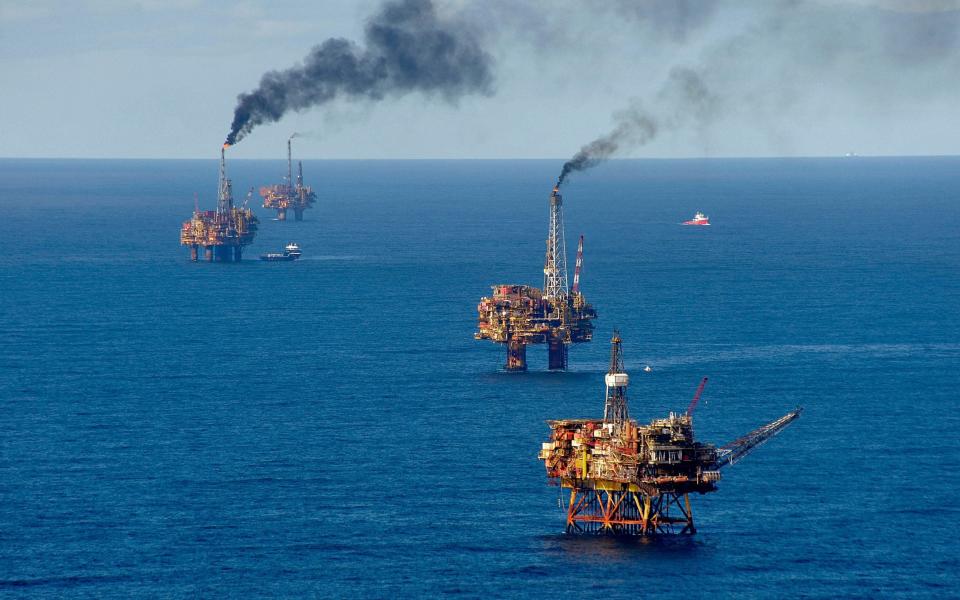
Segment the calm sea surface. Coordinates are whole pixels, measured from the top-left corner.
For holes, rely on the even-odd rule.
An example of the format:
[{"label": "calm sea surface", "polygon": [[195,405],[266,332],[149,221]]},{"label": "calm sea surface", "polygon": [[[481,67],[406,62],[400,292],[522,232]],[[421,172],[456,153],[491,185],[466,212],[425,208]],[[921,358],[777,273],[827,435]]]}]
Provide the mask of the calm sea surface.
[{"label": "calm sea surface", "polygon": [[[261,596],[376,597],[439,595],[540,598],[554,595],[609,598],[668,593],[672,597],[943,597],[960,595],[960,401],[960,158],[617,161],[571,179],[564,195],[570,265],[578,233],[587,236],[582,288],[599,313],[595,342],[571,348],[569,373],[546,373],[546,348],[530,348],[530,373],[505,374],[503,348],[473,340],[477,300],[495,283],[541,283],[548,196],[560,161],[307,161],[303,167],[320,200],[303,222],[279,222],[257,205],[262,227],[243,264],[190,263],[177,235],[199,192],[201,206],[212,207],[217,185],[216,161],[0,160],[0,595],[103,597]],[[726,473],[717,493],[693,499],[699,535],[642,542],[565,536],[557,489],[548,486],[536,452],[549,433],[545,419],[601,416],[609,337],[616,326],[624,336],[631,416],[643,421],[685,408],[701,376],[711,377],[695,419],[699,439],[723,443],[802,404],[802,419]],[[238,199],[251,187],[276,182],[286,167],[281,161],[235,161],[228,164]],[[297,263],[261,263],[255,257],[292,241],[304,247]],[[710,229],[678,226],[699,208],[712,217]]]}]

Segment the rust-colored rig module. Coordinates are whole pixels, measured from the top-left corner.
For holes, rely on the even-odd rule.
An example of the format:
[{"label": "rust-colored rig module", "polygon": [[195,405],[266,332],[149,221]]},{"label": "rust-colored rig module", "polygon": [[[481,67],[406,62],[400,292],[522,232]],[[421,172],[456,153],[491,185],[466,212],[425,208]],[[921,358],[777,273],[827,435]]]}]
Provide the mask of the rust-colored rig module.
[{"label": "rust-colored rig module", "polygon": [[221,152],[219,195],[217,209],[213,211],[201,211],[196,207],[191,219],[182,224],[180,235],[180,244],[191,247],[191,261],[198,261],[200,248],[204,248],[204,260],[209,261],[232,262],[241,260],[243,247],[252,243],[259,223],[258,219],[248,207],[234,207],[231,182],[226,176],[224,147]]},{"label": "rust-colored rig module", "polygon": [[582,264],[583,236],[580,237],[573,286],[567,289],[566,252],[562,214],[562,197],[557,186],[550,197],[550,217],[544,273],[544,286],[542,290],[531,286],[503,284],[493,286],[493,296],[482,298],[478,306],[478,328],[475,339],[505,344],[507,348],[506,370],[523,371],[527,370],[526,349],[527,344],[548,343],[549,370],[566,370],[569,344],[587,342],[593,338],[593,321],[597,315],[592,306],[587,303],[579,289],[579,278]]},{"label": "rust-colored rig module", "polygon": [[691,534],[696,532],[689,494],[714,492],[721,477],[720,469],[736,461],[781,431],[801,414],[800,408],[720,448],[695,441],[692,423],[693,401],[686,414],[673,414],[641,426],[628,416],[626,396],[628,377],[623,368],[620,337],[615,333],[612,343],[611,368],[605,377],[606,401],[603,419],[548,420],[552,432],[551,440],[542,444],[539,458],[544,461],[550,482],[570,490],[566,513],[566,532],[571,533],[590,533],[624,535],[649,535],[675,532]]},{"label": "rust-colored rig module", "polygon": [[316,195],[312,188],[303,184],[303,175],[302,162],[298,164],[298,175],[295,185],[292,180],[292,160],[291,137],[288,141],[288,172],[284,183],[275,185],[261,187],[259,192],[263,200],[263,207],[276,210],[278,221],[286,221],[287,211],[293,209],[296,221],[303,221],[303,211],[310,207],[316,202]]}]

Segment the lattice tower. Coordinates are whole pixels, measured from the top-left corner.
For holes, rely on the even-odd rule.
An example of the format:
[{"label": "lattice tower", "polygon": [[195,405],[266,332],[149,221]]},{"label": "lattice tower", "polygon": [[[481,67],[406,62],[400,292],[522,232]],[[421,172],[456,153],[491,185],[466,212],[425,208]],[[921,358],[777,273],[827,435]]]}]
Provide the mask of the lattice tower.
[{"label": "lattice tower", "polygon": [[562,209],[562,198],[559,189],[555,187],[550,197],[550,218],[544,272],[544,284],[543,293],[545,298],[556,299],[564,299],[568,294],[566,254]]},{"label": "lattice tower", "polygon": [[288,171],[286,179],[286,184],[289,191],[292,187],[292,137],[288,139]]},{"label": "lattice tower", "polygon": [[225,157],[225,148],[221,148],[221,158],[219,178],[219,187],[217,213],[220,215],[228,215],[233,207],[232,185],[230,179],[226,176]]},{"label": "lattice tower", "polygon": [[629,419],[626,390],[629,382],[629,378],[624,369],[620,336],[618,331],[615,331],[612,340],[610,371],[605,375],[606,393],[604,416],[604,423],[613,425],[614,432],[620,432]]}]

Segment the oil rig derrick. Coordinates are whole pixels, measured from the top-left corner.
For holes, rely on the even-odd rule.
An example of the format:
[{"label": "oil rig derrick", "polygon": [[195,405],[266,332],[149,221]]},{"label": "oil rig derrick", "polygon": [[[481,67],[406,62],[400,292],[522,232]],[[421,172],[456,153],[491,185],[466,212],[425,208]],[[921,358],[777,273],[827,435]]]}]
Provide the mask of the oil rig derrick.
[{"label": "oil rig derrick", "polygon": [[569,344],[591,341],[593,334],[592,320],[597,316],[593,307],[585,301],[579,287],[579,281],[583,252],[583,236],[580,236],[573,287],[568,287],[565,244],[561,196],[558,185],[554,187],[550,199],[549,224],[545,257],[543,290],[525,285],[501,284],[493,286],[493,296],[482,298],[478,306],[479,322],[475,339],[505,344],[507,349],[506,370],[511,371],[523,371],[527,370],[526,345],[544,343],[548,345],[549,370],[563,370],[567,368]]},{"label": "oil rig derrick", "polygon": [[238,208],[234,205],[231,180],[226,176],[225,150],[228,146],[224,145],[221,152],[218,199],[216,211],[200,211],[196,205],[192,218],[182,224],[180,239],[182,244],[190,247],[192,261],[199,260],[199,248],[204,248],[204,260],[209,261],[232,262],[241,260],[243,247],[253,242],[259,220],[246,205]]},{"label": "oil rig derrick", "polygon": [[298,176],[294,184],[292,174],[292,140],[296,133],[288,139],[288,171],[282,184],[260,187],[260,194],[263,199],[263,207],[276,210],[279,221],[286,221],[287,210],[293,209],[296,221],[303,221],[303,211],[310,207],[316,202],[316,196],[311,187],[303,185],[303,177],[302,162],[298,162]]},{"label": "oil rig derrick", "polygon": [[629,379],[623,368],[620,336],[615,332],[612,342],[611,368],[605,377],[606,399],[603,419],[548,420],[552,433],[550,442],[543,442],[539,457],[545,464],[550,482],[570,491],[566,512],[566,532],[642,536],[664,533],[694,534],[696,530],[689,495],[715,492],[721,477],[720,469],[735,462],[777,434],[799,417],[802,409],[797,409],[720,448],[694,441],[692,413],[705,383],[704,379],[687,412],[653,420],[645,426],[628,417],[626,391]]}]

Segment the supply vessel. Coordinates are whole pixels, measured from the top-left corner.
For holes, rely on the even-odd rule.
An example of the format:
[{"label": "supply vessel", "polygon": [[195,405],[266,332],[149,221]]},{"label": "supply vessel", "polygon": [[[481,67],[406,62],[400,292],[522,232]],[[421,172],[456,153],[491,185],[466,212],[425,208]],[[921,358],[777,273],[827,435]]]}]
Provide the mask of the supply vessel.
[{"label": "supply vessel", "polygon": [[300,247],[295,243],[288,243],[282,253],[268,253],[260,255],[260,259],[264,261],[293,261],[299,259],[302,254]]},{"label": "supply vessel", "polygon": [[682,225],[705,226],[710,226],[709,217],[699,211],[695,214],[694,218],[683,222]]}]

